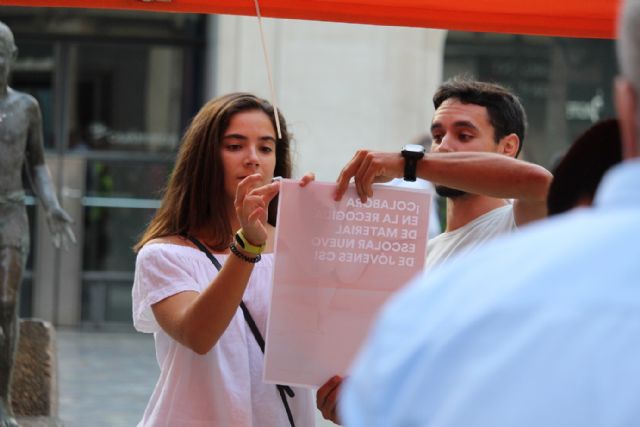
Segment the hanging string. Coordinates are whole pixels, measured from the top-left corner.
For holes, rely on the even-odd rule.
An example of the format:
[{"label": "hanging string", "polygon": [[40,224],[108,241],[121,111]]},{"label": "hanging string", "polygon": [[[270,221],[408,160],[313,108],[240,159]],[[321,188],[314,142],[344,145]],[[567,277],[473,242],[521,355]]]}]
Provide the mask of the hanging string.
[{"label": "hanging string", "polygon": [[262,20],[258,0],[254,0],[256,14],[258,21],[263,52],[267,70],[268,82],[270,88],[271,96],[271,102],[274,108],[274,112],[275,118],[277,135],[278,139],[282,138],[281,130],[274,86],[273,84],[271,68],[263,30]]}]

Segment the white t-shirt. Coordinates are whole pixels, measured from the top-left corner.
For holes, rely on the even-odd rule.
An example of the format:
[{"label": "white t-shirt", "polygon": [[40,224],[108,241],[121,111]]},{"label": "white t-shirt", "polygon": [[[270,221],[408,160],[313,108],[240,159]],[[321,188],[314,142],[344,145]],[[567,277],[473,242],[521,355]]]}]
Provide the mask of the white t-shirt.
[{"label": "white t-shirt", "polygon": [[429,181],[419,178],[412,182],[399,178],[394,178],[394,179],[382,185],[387,185],[424,190],[431,194],[431,199],[429,220],[428,227],[428,238],[430,239],[438,235],[442,232],[441,226],[438,214],[438,199],[435,193],[434,185]]},{"label": "white t-shirt", "polygon": [[495,209],[477,218],[465,225],[453,231],[440,234],[428,242],[426,263],[424,268],[428,270],[441,263],[462,250],[469,251],[473,249],[498,235],[517,229],[513,212],[513,205],[509,204]]},{"label": "white t-shirt", "polygon": [[[133,294],[133,319],[136,330],[154,334],[157,360],[161,370],[159,379],[138,427],[158,426],[177,427],[231,426],[236,427],[285,427],[290,425],[276,385],[263,382],[263,355],[239,308],[224,333],[214,347],[206,355],[200,355],[169,337],[158,325],[151,309],[152,305],[172,295],[185,291],[204,291],[218,272],[206,255],[195,248],[165,243],[145,245],[137,255]],[[255,266],[244,294],[243,299],[263,336],[265,331],[274,259],[273,254],[264,254],[262,260]],[[287,398],[297,426],[315,426],[315,407],[311,390],[293,387],[295,398]],[[215,255],[222,265],[228,255]]]}]

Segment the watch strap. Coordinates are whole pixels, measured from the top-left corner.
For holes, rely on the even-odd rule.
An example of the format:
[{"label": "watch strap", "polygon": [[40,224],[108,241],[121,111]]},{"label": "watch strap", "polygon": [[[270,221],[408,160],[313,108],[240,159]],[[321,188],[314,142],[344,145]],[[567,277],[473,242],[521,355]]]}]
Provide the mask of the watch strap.
[{"label": "watch strap", "polygon": [[413,158],[409,158],[405,157],[404,174],[404,180],[413,182],[416,181],[416,177],[417,161],[419,159]]},{"label": "watch strap", "polygon": [[407,144],[402,148],[401,154],[405,161],[404,166],[404,180],[412,182],[416,181],[417,169],[417,165],[419,160],[423,158],[425,154],[425,149],[423,146],[416,144]]},{"label": "watch strap", "polygon": [[242,228],[236,232],[235,237],[236,242],[239,247],[246,252],[255,255],[259,255],[264,251],[266,244],[264,243],[259,246],[254,245],[249,242],[244,235]]}]

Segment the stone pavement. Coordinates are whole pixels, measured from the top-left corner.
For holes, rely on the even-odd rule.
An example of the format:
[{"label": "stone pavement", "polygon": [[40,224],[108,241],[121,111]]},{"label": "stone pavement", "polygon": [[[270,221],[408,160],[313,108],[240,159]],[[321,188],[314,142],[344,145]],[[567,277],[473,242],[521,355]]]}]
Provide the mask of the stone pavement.
[{"label": "stone pavement", "polygon": [[140,418],[157,379],[159,370],[155,361],[153,339],[151,335],[130,333],[92,332],[57,329],[58,384],[59,398],[59,418],[66,427],[131,427],[136,425]]},{"label": "stone pavement", "polygon": [[[100,332],[57,328],[56,333],[57,345],[59,403],[59,418],[65,427],[134,427],[140,419],[158,376],[159,371],[155,358],[153,339],[151,335],[128,332]],[[317,427],[331,427],[336,425],[321,419],[319,412]]]}]

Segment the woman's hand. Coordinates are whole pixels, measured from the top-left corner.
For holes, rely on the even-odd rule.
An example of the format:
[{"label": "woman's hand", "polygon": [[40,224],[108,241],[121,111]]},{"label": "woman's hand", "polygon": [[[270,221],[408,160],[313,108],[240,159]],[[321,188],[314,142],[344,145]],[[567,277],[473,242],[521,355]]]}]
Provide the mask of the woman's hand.
[{"label": "woman's hand", "polygon": [[316,175],[315,177],[315,173],[311,172],[307,172],[299,179],[299,183],[300,187],[304,187],[310,183],[311,182],[315,181]]},{"label": "woman's hand", "polygon": [[242,227],[244,236],[253,245],[260,246],[266,242],[267,236],[267,231],[266,227],[268,212],[268,206],[272,199],[278,194],[279,188],[279,182],[276,182],[264,185],[260,185],[263,181],[263,177],[259,174],[253,174],[242,180],[238,185],[236,192],[235,207],[236,213]]}]

